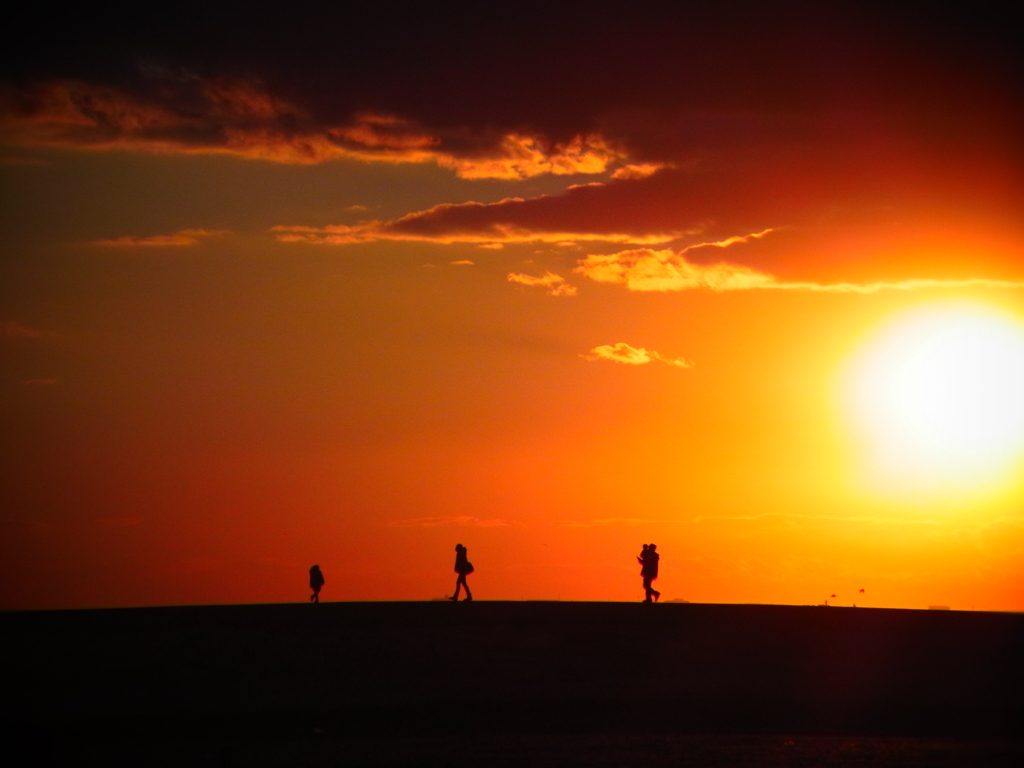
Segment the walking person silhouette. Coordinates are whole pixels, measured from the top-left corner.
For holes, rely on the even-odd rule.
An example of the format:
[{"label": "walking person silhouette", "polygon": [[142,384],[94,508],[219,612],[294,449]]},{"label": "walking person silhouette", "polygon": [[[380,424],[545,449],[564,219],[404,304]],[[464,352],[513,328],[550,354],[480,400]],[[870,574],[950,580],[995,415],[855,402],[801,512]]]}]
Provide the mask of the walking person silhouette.
[{"label": "walking person silhouette", "polygon": [[643,585],[645,592],[645,597],[644,602],[651,602],[653,597],[654,602],[657,602],[661,593],[653,588],[652,583],[658,576],[658,563],[660,556],[656,551],[656,544],[643,544],[641,555],[637,559],[641,566],[641,575],[643,579]]},{"label": "walking person silhouette", "polygon": [[319,594],[322,587],[325,583],[325,579],[320,569],[319,565],[314,565],[309,569],[310,577],[309,584],[313,592],[309,600],[314,603],[319,603]]},{"label": "walking person silhouette", "polygon": [[467,560],[467,549],[461,544],[457,544],[455,548],[456,554],[456,558],[454,570],[459,574],[456,582],[455,593],[449,599],[453,601],[458,601],[459,597],[460,588],[465,588],[466,596],[465,601],[471,601],[473,598],[465,577],[474,571],[474,566]]}]

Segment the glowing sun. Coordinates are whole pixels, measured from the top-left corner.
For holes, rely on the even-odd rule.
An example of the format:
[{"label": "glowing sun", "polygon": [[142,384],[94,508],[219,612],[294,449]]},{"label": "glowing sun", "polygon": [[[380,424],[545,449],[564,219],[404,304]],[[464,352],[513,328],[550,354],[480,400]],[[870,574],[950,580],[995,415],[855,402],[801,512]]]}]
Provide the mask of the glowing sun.
[{"label": "glowing sun", "polygon": [[844,382],[846,410],[869,449],[875,476],[902,490],[980,489],[1005,479],[1024,454],[1024,322],[1005,310],[983,304],[962,302],[925,305],[899,315],[882,326],[853,357]]}]

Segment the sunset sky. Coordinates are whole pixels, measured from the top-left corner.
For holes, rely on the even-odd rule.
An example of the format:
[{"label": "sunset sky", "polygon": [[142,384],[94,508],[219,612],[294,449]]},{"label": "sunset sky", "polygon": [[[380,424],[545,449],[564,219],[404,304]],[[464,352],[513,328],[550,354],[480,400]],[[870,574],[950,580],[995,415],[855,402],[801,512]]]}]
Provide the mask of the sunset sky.
[{"label": "sunset sky", "polygon": [[0,609],[304,601],[308,567],[322,565],[325,600],[420,600],[452,594],[455,543],[467,545],[477,599],[641,600],[637,556],[643,542],[658,543],[663,600],[1024,610],[1024,69],[1013,22],[981,4],[970,15],[887,3],[427,4],[182,3],[134,10],[23,11],[11,21],[21,44],[0,53],[0,446]]}]

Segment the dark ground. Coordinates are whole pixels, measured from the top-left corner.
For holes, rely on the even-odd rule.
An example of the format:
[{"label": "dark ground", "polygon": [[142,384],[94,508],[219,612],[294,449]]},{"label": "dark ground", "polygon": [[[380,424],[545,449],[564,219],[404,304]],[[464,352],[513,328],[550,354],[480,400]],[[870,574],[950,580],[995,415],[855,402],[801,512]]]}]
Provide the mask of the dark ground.
[{"label": "dark ground", "polygon": [[1024,614],[688,604],[426,602],[265,605],[0,613],[4,748],[21,765],[270,766],[862,766],[972,766],[1024,764]]}]

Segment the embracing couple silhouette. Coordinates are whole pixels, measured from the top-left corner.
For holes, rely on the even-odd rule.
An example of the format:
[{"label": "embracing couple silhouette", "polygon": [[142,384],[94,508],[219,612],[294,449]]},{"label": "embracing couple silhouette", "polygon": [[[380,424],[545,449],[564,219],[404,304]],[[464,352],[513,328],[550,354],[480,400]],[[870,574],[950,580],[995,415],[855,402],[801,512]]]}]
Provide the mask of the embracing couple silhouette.
[{"label": "embracing couple silhouette", "polygon": [[652,602],[652,596],[654,602],[657,602],[661,593],[653,589],[652,583],[658,576],[658,562],[661,556],[656,552],[657,546],[652,543],[650,544],[643,544],[641,554],[636,558],[641,565],[641,575],[643,579],[643,585],[645,592],[645,597],[644,602]]}]

